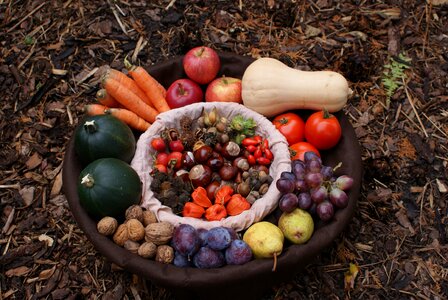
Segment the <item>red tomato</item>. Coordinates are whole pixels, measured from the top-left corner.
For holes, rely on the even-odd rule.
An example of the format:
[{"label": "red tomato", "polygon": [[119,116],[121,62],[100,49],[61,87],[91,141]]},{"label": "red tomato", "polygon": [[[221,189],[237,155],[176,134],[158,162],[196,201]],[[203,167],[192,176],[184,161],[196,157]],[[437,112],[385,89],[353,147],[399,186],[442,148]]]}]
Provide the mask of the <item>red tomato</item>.
[{"label": "red tomato", "polygon": [[305,132],[304,134],[305,128],[305,123],[300,116],[296,115],[298,114],[287,112],[289,113],[284,113],[276,116],[272,122],[276,128],[284,135],[290,146],[296,143],[304,140]]},{"label": "red tomato", "polygon": [[325,111],[318,111],[309,116],[305,124],[305,137],[307,141],[320,150],[324,150],[329,149],[335,146],[339,141],[341,137],[342,133],[341,127],[339,122],[337,118],[333,115]]},{"label": "red tomato", "polygon": [[161,152],[165,151],[166,147],[165,141],[161,138],[153,138],[150,143],[151,143],[151,147],[158,152]]},{"label": "red tomato", "polygon": [[157,154],[155,162],[156,165],[160,165],[167,166],[169,161],[169,154],[165,153],[166,152],[162,152]]},{"label": "red tomato", "polygon": [[300,160],[304,161],[304,153],[310,151],[315,152],[320,158],[320,154],[318,150],[311,144],[307,142],[299,142],[289,146],[290,156],[291,154],[291,160]]},{"label": "red tomato", "polygon": [[177,170],[181,168],[182,164],[182,154],[183,153],[175,151],[177,152],[171,152],[168,157],[169,157],[169,164],[174,167],[173,168]]}]

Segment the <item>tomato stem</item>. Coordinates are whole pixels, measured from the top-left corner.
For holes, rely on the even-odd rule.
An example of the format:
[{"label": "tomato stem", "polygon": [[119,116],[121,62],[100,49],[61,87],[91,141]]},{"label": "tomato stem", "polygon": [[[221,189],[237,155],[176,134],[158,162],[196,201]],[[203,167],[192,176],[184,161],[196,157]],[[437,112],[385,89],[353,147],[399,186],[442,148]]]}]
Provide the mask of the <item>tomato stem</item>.
[{"label": "tomato stem", "polygon": [[288,119],[286,118],[281,118],[279,121],[280,124],[283,125],[287,124],[288,123]]},{"label": "tomato stem", "polygon": [[324,119],[328,119],[332,117],[332,116],[327,109],[324,109],[323,112],[323,117]]}]

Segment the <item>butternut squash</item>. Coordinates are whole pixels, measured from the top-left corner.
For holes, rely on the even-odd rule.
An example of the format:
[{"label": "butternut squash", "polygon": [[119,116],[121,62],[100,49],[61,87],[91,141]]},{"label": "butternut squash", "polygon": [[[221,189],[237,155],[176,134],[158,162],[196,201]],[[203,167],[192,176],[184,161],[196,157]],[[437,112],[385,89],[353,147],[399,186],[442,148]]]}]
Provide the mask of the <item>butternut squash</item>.
[{"label": "butternut squash", "polygon": [[271,117],[289,110],[300,109],[305,109],[320,110],[325,109],[332,113],[341,110],[347,102],[348,97],[352,94],[352,90],[348,86],[348,82],[341,74],[331,71],[301,71],[287,66],[280,61],[276,59],[266,57],[258,59],[249,65],[245,71],[242,78],[242,94],[243,104],[247,107],[267,117]]}]

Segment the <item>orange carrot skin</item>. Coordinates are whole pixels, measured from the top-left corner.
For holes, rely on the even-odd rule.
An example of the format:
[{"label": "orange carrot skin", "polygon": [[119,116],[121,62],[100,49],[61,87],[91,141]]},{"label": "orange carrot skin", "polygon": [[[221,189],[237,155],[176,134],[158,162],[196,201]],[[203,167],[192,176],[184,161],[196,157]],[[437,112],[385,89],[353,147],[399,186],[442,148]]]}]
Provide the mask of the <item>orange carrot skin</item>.
[{"label": "orange carrot skin", "polygon": [[123,106],[111,96],[109,95],[105,89],[99,89],[96,94],[96,100],[101,104],[108,107],[113,108],[119,108]]},{"label": "orange carrot skin", "polygon": [[133,112],[127,109],[121,108],[107,108],[105,111],[106,114],[109,114],[119,119],[125,123],[132,128],[143,132],[147,130],[150,126],[151,124],[147,122],[142,118]]},{"label": "orange carrot skin", "polygon": [[116,80],[128,88],[136,95],[142,100],[149,105],[153,107],[151,100],[150,100],[146,94],[137,84],[134,80],[122,72],[118,70],[114,69],[111,68],[106,75],[108,77]]},{"label": "orange carrot skin", "polygon": [[122,105],[129,110],[133,112],[145,120],[150,123],[154,122],[159,112],[144,102],[137,96],[131,92],[129,88],[120,83],[116,80],[109,78],[104,78],[103,83],[104,87],[109,94],[114,98]]},{"label": "orange carrot skin", "polygon": [[160,83],[147,72],[143,67],[139,66],[133,66],[129,72],[129,73],[137,84],[145,93],[151,101],[154,107],[160,112],[164,112],[170,110],[170,108],[167,103],[166,99],[164,98],[163,94],[160,90]]},{"label": "orange carrot skin", "polygon": [[105,114],[105,110],[108,108],[106,106],[99,104],[86,104],[83,109],[86,114],[90,116],[101,115]]}]

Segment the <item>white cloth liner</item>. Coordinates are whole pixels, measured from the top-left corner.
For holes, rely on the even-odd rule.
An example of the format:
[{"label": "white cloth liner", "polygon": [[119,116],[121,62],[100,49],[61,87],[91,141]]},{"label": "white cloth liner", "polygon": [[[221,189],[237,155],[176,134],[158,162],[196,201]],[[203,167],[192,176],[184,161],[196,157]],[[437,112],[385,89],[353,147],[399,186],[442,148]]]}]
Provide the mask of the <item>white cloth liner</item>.
[{"label": "white cloth liner", "polygon": [[[231,227],[237,231],[241,231],[248,228],[252,224],[261,220],[275,209],[281,195],[276,187],[275,183],[283,171],[290,171],[291,163],[287,142],[285,138],[267,118],[251,110],[240,104],[234,103],[221,103],[215,102],[209,103],[201,102],[165,112],[160,114],[148,130],[142,134],[137,142],[136,152],[130,165],[138,172],[143,184],[143,190],[141,206],[154,212],[159,221],[166,221],[176,225],[183,223],[189,224],[197,228],[203,228],[208,229],[219,226]],[[274,180],[270,186],[267,193],[261,198],[255,201],[251,208],[236,216],[230,216],[218,221],[210,221],[194,218],[175,215],[169,207],[162,205],[160,201],[156,198],[150,188],[152,178],[150,174],[152,167],[155,152],[150,147],[150,142],[154,137],[158,136],[163,129],[167,127],[172,127],[179,128],[179,120],[182,115],[187,115],[193,118],[198,117],[201,113],[203,108],[207,111],[211,111],[215,106],[218,110],[219,114],[229,119],[233,116],[240,114],[246,117],[250,117],[254,119],[258,125],[256,131],[256,133],[268,139],[271,150],[274,155],[274,160],[271,165],[269,171]]]}]

